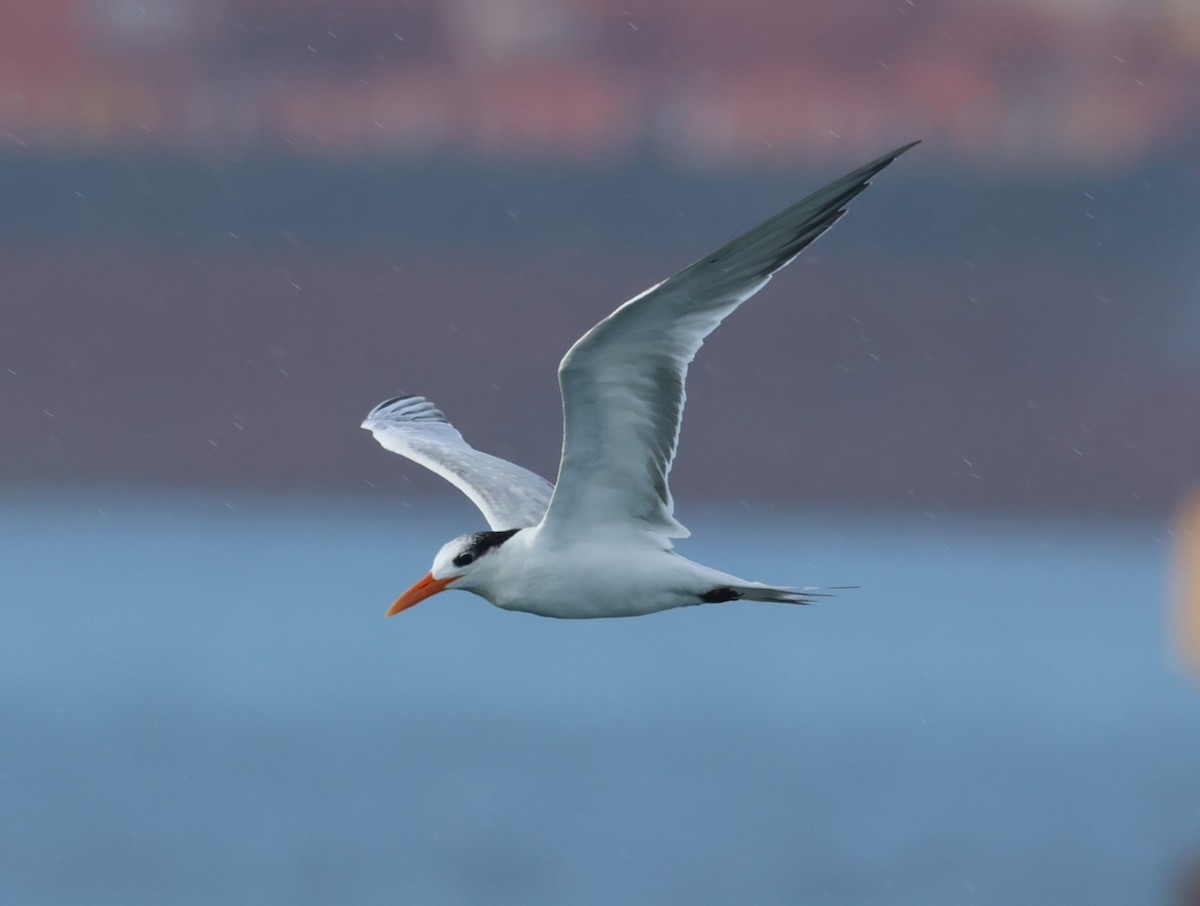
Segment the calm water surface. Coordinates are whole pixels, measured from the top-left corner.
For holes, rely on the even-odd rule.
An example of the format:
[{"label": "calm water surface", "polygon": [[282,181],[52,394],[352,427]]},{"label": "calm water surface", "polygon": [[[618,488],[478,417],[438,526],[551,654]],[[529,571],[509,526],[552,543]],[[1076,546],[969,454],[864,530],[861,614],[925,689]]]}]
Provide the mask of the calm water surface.
[{"label": "calm water surface", "polygon": [[1162,641],[1166,542],[1156,527],[779,515],[746,510],[685,516],[696,535],[683,553],[754,579],[865,586],[817,608],[732,603],[619,621],[562,622],[497,611],[469,594],[447,594],[387,622],[381,615],[394,596],[425,571],[440,542],[479,525],[461,513],[309,501],[164,499],[136,502],[97,496],[0,504],[3,631],[0,635],[0,902],[21,904],[362,903],[467,904],[1138,904],[1174,902],[1170,890],[1200,852],[1200,689],[1171,667]]}]

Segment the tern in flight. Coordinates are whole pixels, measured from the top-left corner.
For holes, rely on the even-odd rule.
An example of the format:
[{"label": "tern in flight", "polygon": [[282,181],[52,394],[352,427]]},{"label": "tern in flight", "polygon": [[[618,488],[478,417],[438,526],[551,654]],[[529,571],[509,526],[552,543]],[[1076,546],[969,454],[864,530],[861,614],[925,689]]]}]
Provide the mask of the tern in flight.
[{"label": "tern in flight", "polygon": [[371,410],[363,424],[385,448],[421,464],[457,486],[481,511],[491,530],[463,535],[445,544],[435,556],[430,572],[396,600],[387,613],[389,617],[449,588],[473,592],[501,608],[563,619],[636,616],[688,605],[743,600],[808,604],[813,591],[748,581],[686,559],[673,551],[671,540],[690,534],[675,518],[668,479],[679,436],[688,367],[708,334],[842,216],[848,203],[915,141],[837,180],[617,308],[580,338],[563,357],[558,371],[564,410],[564,439],[556,485],[513,463],[474,449],[427,398],[411,395],[390,399]]}]

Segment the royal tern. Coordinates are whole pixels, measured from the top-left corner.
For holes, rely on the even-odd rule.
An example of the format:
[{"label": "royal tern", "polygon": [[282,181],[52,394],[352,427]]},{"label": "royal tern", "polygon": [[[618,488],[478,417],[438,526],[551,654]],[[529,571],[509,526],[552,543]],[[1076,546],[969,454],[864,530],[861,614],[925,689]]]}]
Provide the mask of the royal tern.
[{"label": "royal tern", "polygon": [[443,545],[429,573],[394,601],[388,617],[448,588],[471,591],[501,608],[560,618],[591,618],[641,615],[687,605],[740,600],[810,604],[811,590],[751,582],[688,560],[674,552],[670,540],[690,534],[674,517],[668,478],[679,436],[688,367],[707,335],[844,214],[846,205],[914,141],[837,180],[616,309],[569,348],[558,369],[564,412],[564,441],[556,485],[525,469],[472,448],[434,405],[422,396],[398,396],[372,409],[363,424],[384,447],[421,464],[454,484],[481,510],[491,530],[463,535]]}]

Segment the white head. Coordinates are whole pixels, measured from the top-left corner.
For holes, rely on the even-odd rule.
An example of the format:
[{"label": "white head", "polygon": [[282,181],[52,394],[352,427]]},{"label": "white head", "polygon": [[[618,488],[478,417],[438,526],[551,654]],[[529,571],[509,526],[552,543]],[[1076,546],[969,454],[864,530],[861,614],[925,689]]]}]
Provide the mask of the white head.
[{"label": "white head", "polygon": [[490,571],[495,562],[489,558],[520,529],[511,530],[481,532],[460,536],[445,544],[436,555],[430,572],[400,596],[387,612],[389,617],[449,588],[474,590]]}]

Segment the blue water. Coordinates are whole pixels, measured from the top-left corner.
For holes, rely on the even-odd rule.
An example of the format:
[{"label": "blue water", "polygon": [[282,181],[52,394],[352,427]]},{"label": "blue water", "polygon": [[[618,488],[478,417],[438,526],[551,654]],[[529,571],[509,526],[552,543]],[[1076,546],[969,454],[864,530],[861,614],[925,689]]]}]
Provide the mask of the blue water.
[{"label": "blue water", "polygon": [[1154,526],[976,522],[952,518],[802,518],[752,510],[685,515],[696,536],[682,547],[687,555],[762,581],[864,585],[818,608],[729,603],[622,621],[560,622],[498,611],[469,594],[445,594],[387,622],[381,615],[394,596],[425,571],[439,543],[477,525],[465,513],[320,501],[67,498],[14,500],[0,507],[3,630],[0,634],[0,902],[23,904],[257,903],[572,904],[1164,904],[1200,849],[1200,687],[1172,668],[1162,637],[1166,543]]}]

